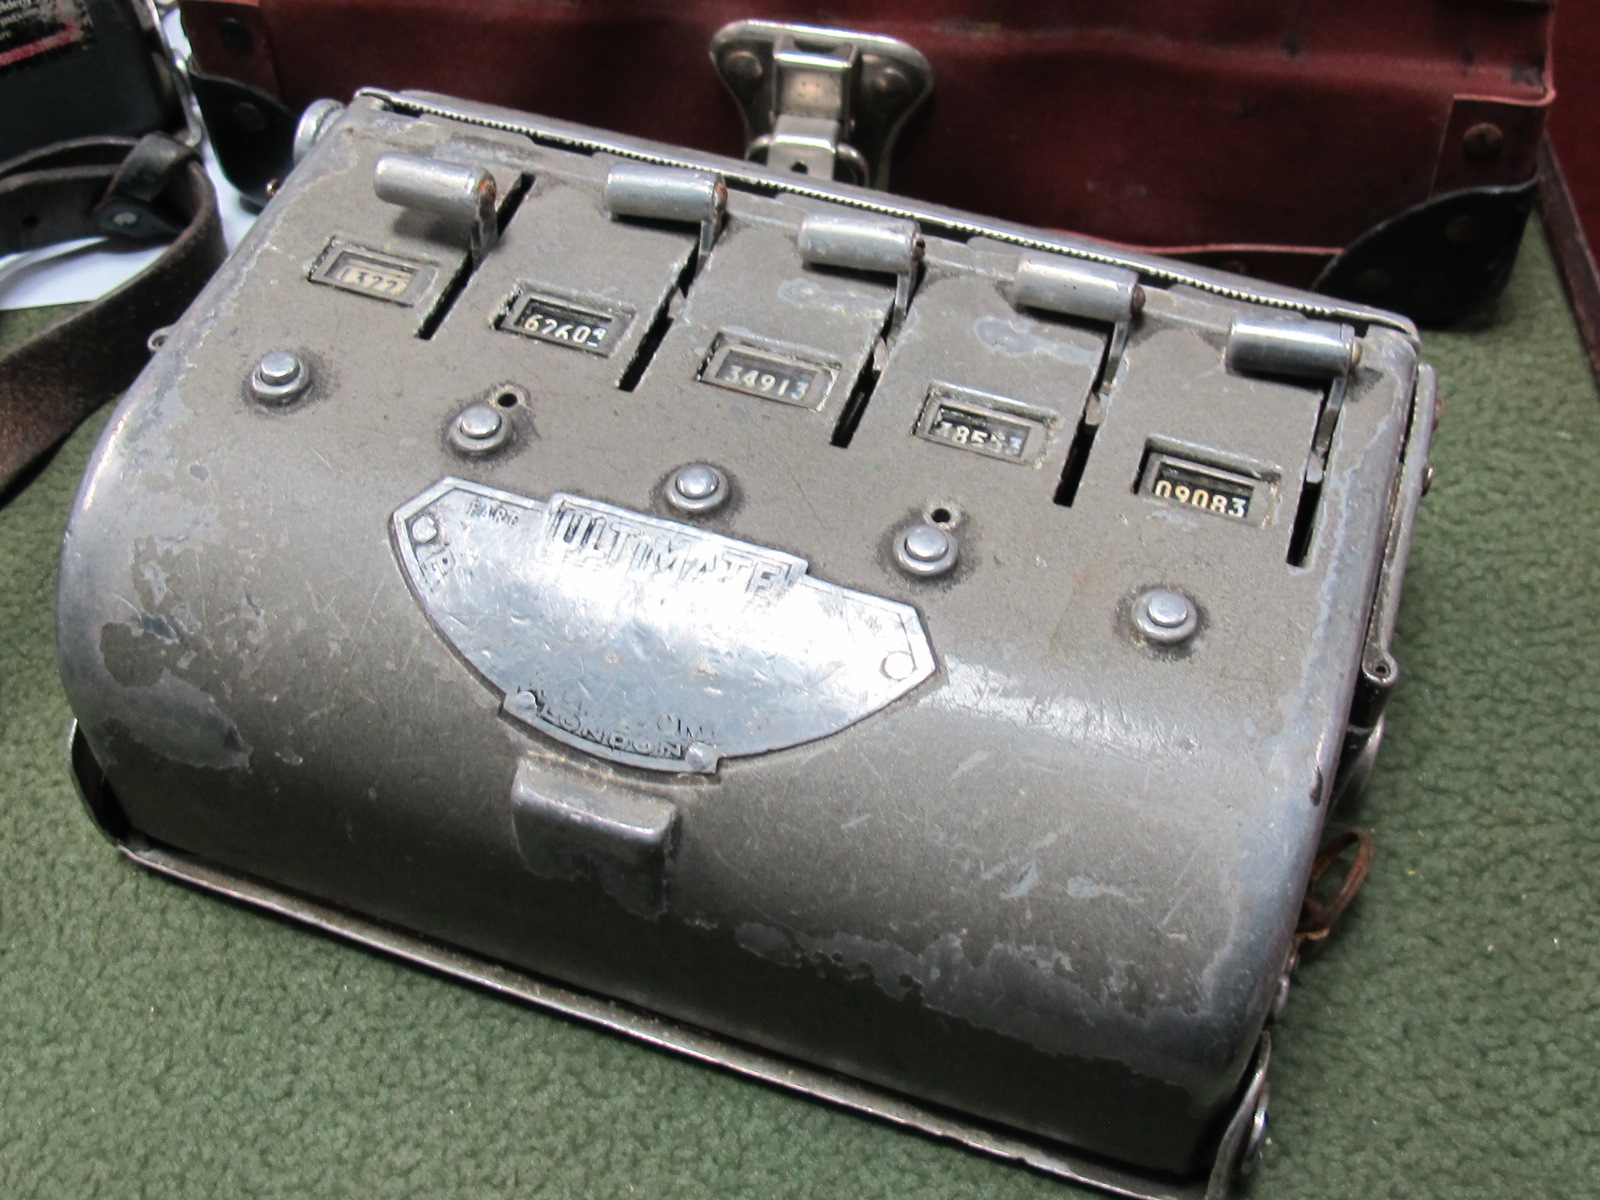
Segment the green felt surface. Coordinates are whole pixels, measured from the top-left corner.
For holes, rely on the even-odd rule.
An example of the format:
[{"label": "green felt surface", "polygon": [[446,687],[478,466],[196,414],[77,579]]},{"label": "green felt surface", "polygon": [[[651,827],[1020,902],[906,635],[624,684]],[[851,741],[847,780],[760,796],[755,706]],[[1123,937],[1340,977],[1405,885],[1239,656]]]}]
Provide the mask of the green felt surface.
[{"label": "green felt surface", "polygon": [[[143,875],[99,838],[73,797],[62,757],[68,714],[55,674],[50,612],[56,549],[69,501],[102,419],[80,432],[32,485],[0,512],[0,1196],[42,1196],[1057,1197],[1078,1194],[1051,1179],[653,1052]],[[1271,1144],[1244,1194],[1249,1200],[1363,1197],[1586,1197],[1600,1195],[1600,836],[1600,557],[1600,406],[1543,241],[1532,235],[1506,298],[1482,327],[1427,338],[1448,402],[1434,457],[1440,474],[1419,518],[1397,650],[1403,673],[1378,774],[1364,800],[1342,816],[1375,829],[1381,849],[1366,891],[1330,946],[1303,967],[1278,1035]]]}]

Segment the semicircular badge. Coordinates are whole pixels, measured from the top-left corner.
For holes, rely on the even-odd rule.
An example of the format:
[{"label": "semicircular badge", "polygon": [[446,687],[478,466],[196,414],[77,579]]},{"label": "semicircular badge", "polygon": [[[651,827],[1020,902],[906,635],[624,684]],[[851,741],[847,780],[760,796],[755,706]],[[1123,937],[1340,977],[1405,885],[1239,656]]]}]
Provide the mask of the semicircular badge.
[{"label": "semicircular badge", "polygon": [[798,556],[574,495],[556,493],[542,501],[447,477],[393,513],[393,534],[399,561],[428,617],[463,659],[503,695],[502,712],[571,746],[616,763],[669,772],[714,773],[722,759],[777,751],[839,732],[906,694],[934,674],[935,658],[918,614],[913,607],[814,579]]}]

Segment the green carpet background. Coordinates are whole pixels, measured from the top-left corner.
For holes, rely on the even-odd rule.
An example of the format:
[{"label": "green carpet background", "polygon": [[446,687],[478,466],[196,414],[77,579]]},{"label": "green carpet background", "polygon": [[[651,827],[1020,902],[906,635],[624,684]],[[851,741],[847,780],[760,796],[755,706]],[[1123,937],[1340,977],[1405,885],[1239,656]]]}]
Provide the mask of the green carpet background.
[{"label": "green carpet background", "polygon": [[[734,1078],[459,985],[151,877],[121,859],[91,826],[71,791],[63,756],[68,715],[52,655],[51,602],[58,538],[102,416],[76,435],[32,485],[0,510],[0,1197],[464,1196],[595,1197],[1069,1197],[1081,1193],[1044,1176]],[[1366,797],[1340,817],[1374,829],[1380,849],[1369,884],[1334,940],[1302,968],[1276,1039],[1271,1139],[1246,1199],[1600,1197],[1600,553],[1600,406],[1544,241],[1532,232],[1508,293],[1478,326],[1426,338],[1447,402],[1434,454],[1439,477],[1419,516],[1396,652],[1403,672],[1378,770]]]}]

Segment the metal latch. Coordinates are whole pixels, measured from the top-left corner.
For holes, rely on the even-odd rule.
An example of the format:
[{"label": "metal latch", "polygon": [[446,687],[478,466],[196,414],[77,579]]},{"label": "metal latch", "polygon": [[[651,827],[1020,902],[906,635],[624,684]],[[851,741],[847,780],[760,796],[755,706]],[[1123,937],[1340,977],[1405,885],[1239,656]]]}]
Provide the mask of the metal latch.
[{"label": "metal latch", "polygon": [[896,39],[846,30],[761,21],[739,21],[723,27],[711,38],[710,53],[715,68],[740,107],[747,133],[746,156],[780,170],[886,188],[891,147],[905,121],[932,91],[932,67],[919,51]]}]

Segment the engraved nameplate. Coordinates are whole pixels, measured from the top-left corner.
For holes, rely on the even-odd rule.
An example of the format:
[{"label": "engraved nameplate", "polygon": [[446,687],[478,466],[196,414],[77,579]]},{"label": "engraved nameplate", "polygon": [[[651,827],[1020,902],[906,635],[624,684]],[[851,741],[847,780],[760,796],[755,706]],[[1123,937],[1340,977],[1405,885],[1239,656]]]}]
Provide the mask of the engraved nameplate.
[{"label": "engraved nameplate", "polygon": [[784,749],[840,731],[909,692],[933,674],[935,659],[915,608],[813,579],[801,557],[561,492],[542,502],[457,479],[445,479],[394,513],[393,530],[399,560],[427,614],[455,650],[503,696],[504,713],[580,750],[630,766],[677,772],[714,772],[721,759]]}]

